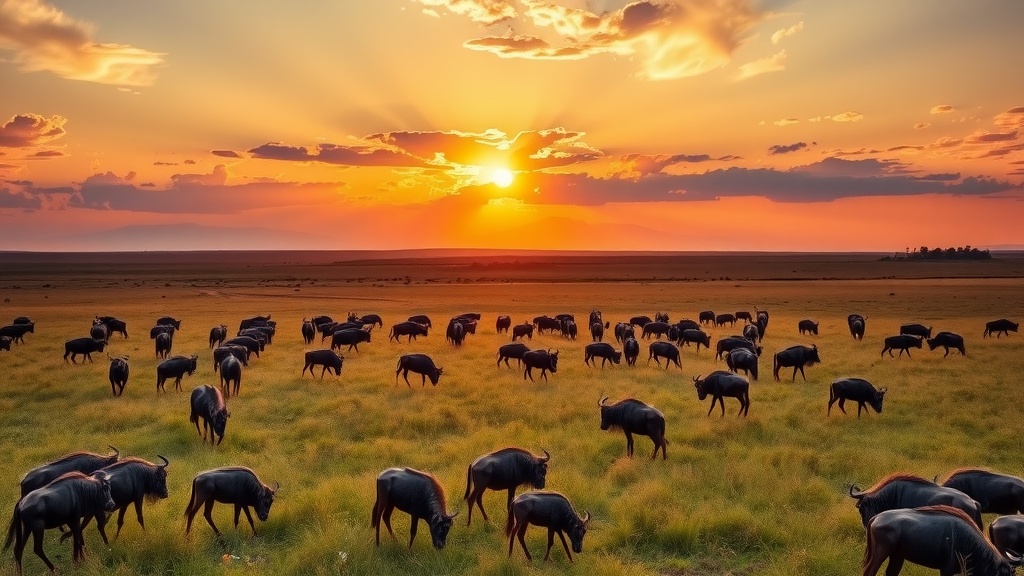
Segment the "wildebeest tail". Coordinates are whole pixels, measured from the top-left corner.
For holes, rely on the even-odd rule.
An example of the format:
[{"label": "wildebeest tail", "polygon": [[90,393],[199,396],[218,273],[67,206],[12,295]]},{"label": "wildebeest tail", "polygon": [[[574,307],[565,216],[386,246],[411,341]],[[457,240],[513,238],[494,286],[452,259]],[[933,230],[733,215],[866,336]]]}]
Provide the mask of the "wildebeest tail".
[{"label": "wildebeest tail", "polygon": [[511,537],[513,533],[515,526],[515,520],[514,509],[510,507],[508,510],[507,519],[504,531],[506,537]]},{"label": "wildebeest tail", "polygon": [[375,499],[371,514],[371,527],[376,529],[379,525],[380,520],[379,507],[379,499]]},{"label": "wildebeest tail", "polygon": [[190,499],[185,511],[184,516],[188,516],[190,512],[196,504],[196,483],[195,478],[192,483]]},{"label": "wildebeest tail", "polygon": [[[18,511],[18,504],[16,504],[8,531],[6,537],[3,549],[5,551],[9,548],[15,537],[16,531],[20,531],[20,515]],[[20,498],[18,502],[20,504]]]},{"label": "wildebeest tail", "polygon": [[866,530],[866,542],[864,556],[862,562],[862,569],[866,569],[870,562],[875,545],[873,533],[870,527],[872,523],[869,521]]},{"label": "wildebeest tail", "polygon": [[[463,497],[464,500],[468,500],[470,493],[471,489],[472,471],[472,463],[467,469],[467,483],[465,493]],[[471,508],[473,503],[470,503]]]}]

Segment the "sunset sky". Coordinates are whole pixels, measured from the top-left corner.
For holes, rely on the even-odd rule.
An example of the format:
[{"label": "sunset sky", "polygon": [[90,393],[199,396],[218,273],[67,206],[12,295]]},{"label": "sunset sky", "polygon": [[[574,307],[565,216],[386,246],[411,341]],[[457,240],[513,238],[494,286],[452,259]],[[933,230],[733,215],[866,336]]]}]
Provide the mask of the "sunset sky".
[{"label": "sunset sky", "polygon": [[312,0],[0,1],[0,250],[313,249],[375,249],[445,247],[658,250],[898,251],[920,245],[1024,246],[1024,2],[1001,0],[748,0]]}]

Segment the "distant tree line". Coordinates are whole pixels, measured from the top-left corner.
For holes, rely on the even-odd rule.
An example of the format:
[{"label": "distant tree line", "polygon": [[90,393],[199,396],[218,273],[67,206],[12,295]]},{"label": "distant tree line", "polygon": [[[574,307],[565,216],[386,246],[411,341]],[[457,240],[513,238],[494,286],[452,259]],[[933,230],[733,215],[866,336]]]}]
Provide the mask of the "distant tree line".
[{"label": "distant tree line", "polygon": [[944,248],[930,248],[926,246],[922,246],[918,249],[911,250],[908,248],[905,254],[896,254],[892,256],[882,257],[883,261],[906,260],[918,261],[921,260],[988,260],[992,259],[990,251],[986,249],[982,250],[967,245],[965,246]]}]

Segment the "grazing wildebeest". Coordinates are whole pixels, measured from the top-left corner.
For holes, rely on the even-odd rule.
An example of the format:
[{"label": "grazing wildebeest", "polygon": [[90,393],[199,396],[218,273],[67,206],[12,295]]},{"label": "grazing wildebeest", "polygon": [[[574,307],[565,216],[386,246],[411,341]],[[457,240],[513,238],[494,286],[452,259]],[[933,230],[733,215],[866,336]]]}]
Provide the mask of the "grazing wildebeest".
[{"label": "grazing wildebeest", "polygon": [[275,494],[280,488],[280,484],[276,482],[272,488],[261,482],[255,473],[247,467],[223,467],[202,472],[193,478],[190,499],[184,514],[187,519],[185,535],[188,535],[195,514],[203,507],[205,518],[219,539],[223,536],[214,524],[211,513],[215,501],[234,505],[234,525],[237,530],[240,512],[244,511],[254,535],[257,535],[249,508],[254,508],[258,518],[265,522],[268,518]]},{"label": "grazing wildebeest", "polygon": [[424,325],[428,328],[432,328],[432,324],[428,316],[424,315],[416,315],[408,317],[408,322],[413,322]]},{"label": "grazing wildebeest", "polygon": [[757,326],[759,335],[758,337],[759,341],[763,340],[766,334],[769,321],[769,315],[767,311],[759,310],[755,308],[755,320],[754,322]]},{"label": "grazing wildebeest", "polygon": [[112,395],[121,396],[129,378],[129,370],[128,357],[124,356],[115,358],[111,358],[107,355],[110,362],[108,377],[112,390]]},{"label": "grazing wildebeest", "polygon": [[711,373],[706,377],[702,379],[698,376],[693,378],[694,384],[699,400],[703,402],[710,393],[712,397],[712,402],[707,414],[709,417],[717,401],[721,406],[721,414],[724,418],[724,397],[733,397],[738,399],[740,406],[737,416],[744,416],[748,414],[750,402],[749,395],[749,383],[746,378],[730,372],[718,370]]},{"label": "grazing wildebeest", "polygon": [[465,338],[465,330],[463,324],[453,319],[449,323],[446,329],[446,341],[455,346],[461,346]]},{"label": "grazing wildebeest", "polygon": [[677,325],[671,325],[667,336],[668,340],[675,342],[678,344],[680,339],[681,331]]},{"label": "grazing wildebeest", "polygon": [[589,366],[592,359],[594,359],[594,365],[596,365],[596,358],[602,358],[601,366],[602,370],[606,362],[611,362],[618,365],[621,361],[622,352],[615,350],[613,346],[608,343],[598,342],[589,344],[585,348],[585,364]]},{"label": "grazing wildebeest", "polygon": [[514,326],[512,329],[512,342],[525,336],[532,340],[532,336],[534,329],[534,325],[530,323],[526,323]]},{"label": "grazing wildebeest", "polygon": [[806,377],[804,371],[804,366],[812,365],[821,362],[817,346],[808,347],[800,345],[795,345],[776,353],[774,357],[773,372],[775,380],[780,380],[779,375],[780,368],[787,367],[793,367],[793,373],[791,381],[795,381],[795,375],[798,369],[806,382]]},{"label": "grazing wildebeest", "polygon": [[899,358],[905,351],[910,358],[910,348],[922,348],[923,339],[919,337],[906,335],[899,335],[885,338],[884,342],[884,346],[881,353],[883,357],[886,352],[893,358],[892,350],[896,349],[900,350]]},{"label": "grazing wildebeest", "polygon": [[942,331],[936,334],[934,338],[927,339],[926,341],[931,351],[941,345],[945,350],[943,358],[949,355],[950,348],[956,348],[962,355],[966,356],[964,341],[962,336],[955,333]]},{"label": "grazing wildebeest", "polygon": [[635,316],[630,319],[628,323],[631,326],[637,326],[643,328],[644,325],[653,321],[651,318],[645,315],[641,315],[639,316]]},{"label": "grazing wildebeest", "polygon": [[735,325],[736,319],[734,315],[727,313],[716,315],[715,320],[715,326],[723,326],[728,323],[731,327]]},{"label": "grazing wildebeest", "polygon": [[734,313],[735,318],[737,321],[742,320],[749,322],[754,322],[754,318],[749,311],[738,311]]},{"label": "grazing wildebeest", "polygon": [[504,361],[507,367],[511,367],[508,361],[511,357],[517,359],[520,367],[522,363],[522,355],[530,350],[525,344],[519,343],[512,343],[510,344],[502,345],[499,349],[497,355],[497,366],[500,366],[501,362]]},{"label": "grazing wildebeest", "polygon": [[10,351],[13,340],[10,336],[0,336],[0,350],[5,350]]},{"label": "grazing wildebeest", "polygon": [[489,521],[482,504],[483,493],[486,489],[497,490],[507,490],[507,500],[506,511],[510,511],[516,488],[523,485],[530,485],[537,489],[544,489],[550,454],[544,449],[544,456],[536,456],[525,450],[518,448],[504,448],[479,457],[470,464],[467,470],[467,485],[463,500],[468,501],[467,527],[471,522],[472,511],[474,503],[478,506],[485,521]]},{"label": "grazing wildebeest", "polygon": [[656,458],[658,450],[662,452],[663,460],[667,458],[666,451],[668,441],[665,435],[665,422],[664,415],[658,410],[636,399],[624,399],[612,405],[606,405],[607,397],[603,397],[599,402],[601,418],[600,428],[605,431],[613,427],[622,428],[627,440],[627,456],[632,457],[634,451],[633,434],[643,435],[651,438],[654,444],[654,451],[652,455],[652,460]]},{"label": "grazing wildebeest", "polygon": [[128,338],[126,326],[126,322],[111,316],[98,316],[95,318],[106,325],[111,334],[115,332],[121,333],[124,339]]},{"label": "grazing wildebeest", "polygon": [[48,463],[35,468],[26,473],[20,484],[22,498],[31,492],[48,484],[63,474],[70,472],[80,472],[87,475],[117,462],[119,458],[119,451],[113,446],[108,447],[114,451],[114,455],[103,455],[87,452],[77,452],[66,455],[57,460]]},{"label": "grazing wildebeest", "polygon": [[363,342],[371,343],[371,334],[369,331],[360,329],[349,329],[333,333],[332,340],[331,349],[339,349],[343,346],[348,345],[349,352],[354,348],[358,353],[358,343]]},{"label": "grazing wildebeest", "polygon": [[30,324],[34,322],[29,318],[24,316],[19,316],[12,321],[13,326],[14,325],[26,324]]},{"label": "grazing wildebeest", "polygon": [[979,469],[966,468],[953,471],[941,485],[960,490],[978,502],[980,513],[993,513],[1003,515],[1024,513],[1024,479],[1019,477],[1001,474]]},{"label": "grazing wildebeest", "polygon": [[602,311],[597,310],[592,310],[589,315],[588,320],[588,324],[599,323],[603,323]]},{"label": "grazing wildebeest", "polygon": [[159,333],[155,339],[155,357],[166,359],[171,351],[173,340],[170,333]]},{"label": "grazing wildebeest", "polygon": [[742,332],[742,337],[748,340],[753,343],[761,342],[761,336],[760,331],[757,324],[752,324],[744,325]]},{"label": "grazing wildebeest", "polygon": [[390,521],[394,508],[410,514],[412,520],[409,545],[411,549],[417,531],[418,523],[421,518],[427,522],[434,547],[440,550],[445,546],[447,535],[457,514],[449,515],[446,510],[446,498],[443,488],[434,476],[425,472],[406,467],[407,468],[390,468],[381,472],[376,481],[376,499],[373,507],[371,525],[376,529],[376,545],[380,546],[380,524],[382,520],[389,533],[395,538]]},{"label": "grazing wildebeest", "polygon": [[563,321],[562,334],[565,338],[572,340],[576,340],[578,333],[578,326],[574,321],[570,320]]},{"label": "grazing wildebeest", "polygon": [[180,330],[181,320],[169,316],[165,316],[156,320],[155,325],[172,325],[176,329]]},{"label": "grazing wildebeest", "polygon": [[736,372],[743,370],[752,377],[755,381],[758,380],[758,365],[759,355],[747,348],[735,348],[725,355],[726,364],[731,371]]},{"label": "grazing wildebeest", "polygon": [[655,322],[660,322],[669,323],[669,317],[668,313],[656,312],[654,319]]},{"label": "grazing wildebeest", "polygon": [[217,346],[222,346],[227,337],[227,325],[219,325],[211,328],[209,338],[209,345],[211,349]]},{"label": "grazing wildebeest", "polygon": [[603,324],[599,322],[595,322],[590,325],[590,329],[592,337],[592,342],[599,342],[603,341],[604,329],[605,329]]},{"label": "grazing wildebeest", "polygon": [[236,336],[243,337],[251,337],[261,342],[264,346],[272,343],[273,337],[276,331],[276,329],[269,327],[254,327],[237,332]]},{"label": "grazing wildebeest", "polygon": [[1024,549],[1024,516],[1019,515],[997,517],[989,526],[989,536],[992,543],[1001,554],[1007,554],[1016,555],[1016,551]]},{"label": "grazing wildebeest", "polygon": [[649,352],[648,365],[651,359],[654,359],[660,368],[660,358],[666,358],[666,363],[665,367],[667,370],[671,363],[675,363],[681,370],[680,355],[678,347],[674,344],[670,342],[666,342],[656,341],[649,344]]},{"label": "grazing wildebeest", "polygon": [[945,505],[960,509],[970,518],[979,529],[983,527],[981,515],[976,501],[966,494],[956,489],[940,486],[924,478],[907,474],[891,474],[866,491],[859,491],[856,486],[850,486],[849,495],[857,501],[856,505],[861,516],[863,525],[867,527],[872,518],[883,511],[902,508],[914,508],[922,506]]},{"label": "grazing wildebeest", "polygon": [[[233,394],[237,396],[239,392],[242,373],[242,364],[234,355],[229,355],[222,360],[220,367],[220,384],[224,391],[224,396],[229,397]],[[231,385],[234,381],[234,386],[233,393]]]},{"label": "grazing wildebeest", "polygon": [[190,357],[176,356],[163,361],[157,367],[157,391],[165,390],[164,384],[167,379],[173,377],[175,378],[175,390],[181,390],[181,380],[186,374],[190,376],[196,371],[197,365],[198,355],[193,355]]},{"label": "grazing wildebeest", "polygon": [[350,316],[349,320],[365,325],[375,325],[383,328],[383,322],[381,316],[377,314],[366,314],[358,317]]},{"label": "grazing wildebeest", "polygon": [[1019,324],[1006,319],[1000,319],[986,323],[986,328],[983,334],[983,337],[987,337],[993,334],[999,339],[1001,333],[1008,336],[1009,331],[1018,332]]},{"label": "grazing wildebeest", "polygon": [[155,339],[159,334],[166,333],[170,334],[172,337],[176,330],[176,328],[172,325],[157,325],[152,328],[151,327],[150,336],[151,339]]},{"label": "grazing wildebeest", "polygon": [[340,377],[344,358],[333,351],[329,349],[304,352],[305,364],[302,372],[302,376],[308,368],[312,376],[315,365],[322,366],[321,378],[322,381],[325,371],[329,369],[334,371],[336,375]]},{"label": "grazing wildebeest", "polygon": [[878,514],[867,526],[867,540],[863,563],[863,576],[876,576],[883,562],[888,559],[886,576],[898,576],[906,561],[939,571],[941,576],[960,574],[999,576],[1013,576],[1016,566],[1021,565],[1021,558],[1011,552],[1001,553],[985,539],[983,532],[971,523],[971,518],[958,509],[943,505],[891,510]]},{"label": "grazing wildebeest", "polygon": [[552,318],[545,316],[542,316],[533,318],[533,323],[536,327],[538,334],[541,334],[545,331],[552,332],[556,331],[561,331],[562,326],[562,322],[556,318]]},{"label": "grazing wildebeest", "polygon": [[425,324],[421,324],[414,321],[407,321],[393,325],[389,337],[389,342],[393,340],[399,342],[400,336],[404,335],[408,337],[407,342],[410,342],[419,335],[427,336],[428,332],[429,326]]},{"label": "grazing wildebeest", "polygon": [[745,348],[757,355],[761,354],[763,350],[762,347],[756,345],[751,341],[740,336],[730,336],[718,340],[716,344],[716,360],[722,358],[723,353],[729,352],[738,348]]},{"label": "grazing wildebeest", "polygon": [[397,364],[396,373],[396,386],[400,371],[409,388],[411,386],[407,377],[410,371],[421,375],[421,386],[425,386],[425,380],[429,378],[433,386],[436,386],[443,372],[443,368],[437,367],[431,358],[425,354],[408,354],[400,357]]},{"label": "grazing wildebeest", "polygon": [[[204,445],[209,432],[211,445],[220,444],[224,437],[227,420],[230,416],[223,395],[219,389],[208,385],[201,385],[192,390],[190,401],[191,410],[189,420],[196,426],[197,432],[201,434]],[[200,430],[199,419],[203,419],[203,429]]]},{"label": "grazing wildebeest", "polygon": [[506,315],[499,315],[496,320],[496,333],[508,332],[511,326],[512,322],[511,318]]},{"label": "grazing wildebeest", "polygon": [[233,356],[239,360],[243,366],[248,366],[248,360],[250,353],[248,349],[242,346],[235,345],[221,346],[213,350],[213,366],[214,372],[218,371],[221,362],[228,356]]},{"label": "grazing wildebeest", "polygon": [[877,389],[868,381],[860,378],[840,378],[831,383],[827,414],[829,416],[833,404],[838,401],[838,407],[846,415],[844,406],[847,399],[858,403],[858,419],[861,415],[861,410],[867,411],[867,404],[878,413],[882,413],[883,401],[887,388]]},{"label": "grazing wildebeest", "polygon": [[105,341],[87,337],[69,340],[65,342],[65,352],[63,357],[66,363],[70,354],[71,362],[77,364],[75,356],[84,355],[90,362],[94,362],[90,353],[97,352],[103,352],[105,345]]},{"label": "grazing wildebeest", "polygon": [[10,338],[15,342],[20,343],[24,343],[24,334],[29,333],[34,333],[34,323],[22,324],[0,327],[0,336],[5,336]]},{"label": "grazing wildebeest", "polygon": [[264,350],[265,346],[263,342],[255,338],[247,336],[239,336],[226,340],[223,344],[224,346],[237,345],[245,347],[250,353],[255,353],[258,359],[260,356],[260,352]]},{"label": "grazing wildebeest", "polygon": [[699,329],[686,329],[681,332],[677,341],[679,345],[689,345],[690,342],[696,343],[696,351],[698,352],[701,345],[708,349],[710,348],[710,336]]},{"label": "grazing wildebeest", "polygon": [[692,329],[698,330],[701,329],[701,324],[697,322],[690,319],[683,319],[674,324],[680,329],[680,333],[685,330]]},{"label": "grazing wildebeest", "polygon": [[526,367],[524,371],[524,380],[528,377],[533,382],[532,369],[537,368],[541,370],[541,374],[547,382],[547,372],[549,371],[553,374],[557,372],[558,350],[552,352],[550,350],[532,350],[523,354],[522,361]]},{"label": "grazing wildebeest", "polygon": [[553,546],[555,533],[559,536],[569,560],[573,561],[564,534],[568,533],[574,551],[578,554],[582,552],[583,542],[591,516],[588,511],[583,517],[578,515],[566,497],[557,492],[531,491],[522,494],[512,502],[505,528],[505,534],[509,541],[509,558],[511,556],[517,536],[528,561],[533,559],[525,543],[525,533],[530,524],[548,528],[548,543],[544,560],[549,560],[550,551]]},{"label": "grazing wildebeest", "polygon": [[90,329],[90,337],[97,340],[103,340],[109,343],[109,336],[110,332],[106,325],[101,323],[95,323]]},{"label": "grazing wildebeest", "polygon": [[698,318],[701,325],[706,324],[714,325],[715,323],[716,316],[714,312],[710,310],[700,311]]},{"label": "grazing wildebeest", "polygon": [[866,326],[866,317],[859,314],[850,314],[848,317],[848,324],[850,332],[853,338],[857,340],[863,340]]},{"label": "grazing wildebeest", "polygon": [[43,530],[69,525],[73,540],[73,558],[76,563],[84,558],[84,544],[81,521],[84,516],[112,511],[116,505],[111,498],[110,487],[105,475],[97,478],[76,471],[66,473],[45,486],[28,494],[16,504],[4,547],[5,551],[14,542],[14,553],[18,575],[22,575],[22,560],[24,548],[31,533],[34,541],[34,551],[45,563],[52,573],[56,568],[46,556],[43,549]]},{"label": "grazing wildebeest", "polygon": [[635,332],[633,326],[627,323],[620,322],[616,324],[614,331],[615,336],[617,341],[624,342],[628,338],[635,338]]},{"label": "grazing wildebeest", "polygon": [[320,325],[329,323],[333,322],[333,317],[326,315],[319,315],[314,317],[310,320],[314,327],[319,327]]},{"label": "grazing wildebeest", "polygon": [[266,316],[256,316],[241,320],[239,326],[239,331],[256,326],[263,326],[268,325],[271,321],[271,315],[269,314]]},{"label": "grazing wildebeest", "polygon": [[[164,462],[160,466],[138,458],[127,458],[92,473],[93,478],[105,475],[110,485],[111,497],[118,511],[117,530],[115,536],[116,541],[123,526],[124,518],[129,506],[134,504],[137,519],[141,527],[145,530],[142,508],[144,500],[164,499],[168,497],[166,482],[168,461],[165,457],[157,455]],[[105,514],[96,514],[98,530],[105,544],[109,545],[105,529],[107,518]],[[83,531],[92,518],[92,515],[86,515],[81,525]],[[61,541],[71,536],[70,532],[61,536]]]},{"label": "grazing wildebeest", "polygon": [[627,365],[634,366],[640,353],[640,346],[637,340],[631,337],[625,340],[623,344],[623,352],[626,358]]},{"label": "grazing wildebeest", "polygon": [[671,327],[671,325],[665,322],[652,321],[646,324],[642,328],[641,338],[646,339],[649,335],[654,335],[657,339],[664,335],[666,338]]},{"label": "grazing wildebeest", "polygon": [[932,337],[932,326],[925,326],[921,324],[905,324],[901,325],[899,334],[902,334],[918,336],[925,339]]},{"label": "grazing wildebeest", "polygon": [[805,319],[798,322],[798,330],[801,335],[807,334],[811,334],[818,335],[818,330],[819,322],[815,322],[809,319]]},{"label": "grazing wildebeest", "polygon": [[303,318],[303,322],[301,326],[301,333],[303,338],[304,344],[308,345],[313,343],[315,337],[316,331],[315,327],[313,323]]}]

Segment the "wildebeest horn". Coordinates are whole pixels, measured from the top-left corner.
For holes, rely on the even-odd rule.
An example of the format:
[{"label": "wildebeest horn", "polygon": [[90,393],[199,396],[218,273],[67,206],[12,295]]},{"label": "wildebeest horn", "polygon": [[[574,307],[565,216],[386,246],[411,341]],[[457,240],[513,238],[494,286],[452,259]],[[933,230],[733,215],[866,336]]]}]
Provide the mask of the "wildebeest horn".
[{"label": "wildebeest horn", "polygon": [[119,450],[116,448],[112,446],[108,445],[109,448],[114,451],[114,454],[115,458],[119,458]]},{"label": "wildebeest horn", "polygon": [[162,460],[164,462],[163,465],[159,466],[161,468],[165,468],[169,465],[169,461],[163,456],[158,454],[158,458]]},{"label": "wildebeest horn", "polygon": [[[859,490],[855,485],[851,484],[849,488],[849,494],[852,498],[859,499],[863,498],[866,494],[865,492]],[[854,492],[855,488],[857,491],[856,493]]]},{"label": "wildebeest horn", "polygon": [[582,521],[585,527],[588,524],[591,519],[591,515],[589,511],[585,511],[585,515],[582,519]]},{"label": "wildebeest horn", "polygon": [[606,395],[599,400],[599,406],[603,407],[608,398]]},{"label": "wildebeest horn", "polygon": [[1022,556],[1016,555],[1010,550],[1003,551],[1005,556],[1013,565],[1018,565],[1022,563]]},{"label": "wildebeest horn", "polygon": [[273,489],[271,490],[275,493],[279,491],[280,487],[280,482],[276,480],[275,479],[275,484]]},{"label": "wildebeest horn", "polygon": [[699,381],[699,377],[700,375],[693,377],[693,382],[696,383]]},{"label": "wildebeest horn", "polygon": [[543,451],[545,455],[544,457],[539,459],[542,462],[547,462],[550,460],[550,456],[549,452],[545,449],[542,448],[542,452]]}]

